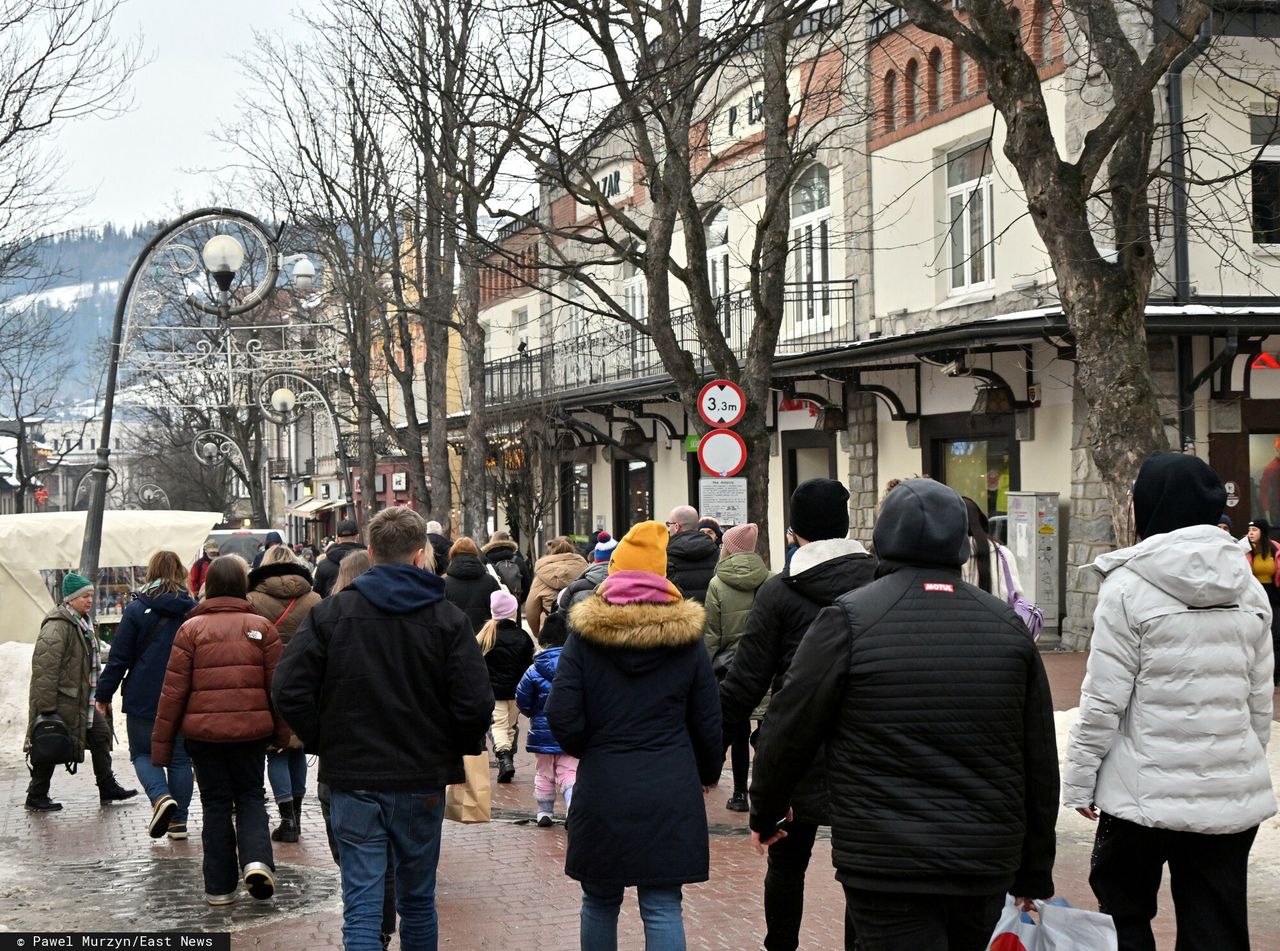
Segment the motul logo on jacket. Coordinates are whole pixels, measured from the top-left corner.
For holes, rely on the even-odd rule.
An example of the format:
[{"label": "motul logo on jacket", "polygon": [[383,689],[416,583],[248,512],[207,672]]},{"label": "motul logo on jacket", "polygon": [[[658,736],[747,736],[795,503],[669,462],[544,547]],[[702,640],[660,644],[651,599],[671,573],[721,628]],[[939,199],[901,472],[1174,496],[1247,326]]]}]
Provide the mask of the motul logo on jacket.
[{"label": "motul logo on jacket", "polygon": [[955,589],[954,584],[937,582],[925,582],[923,585],[923,591],[930,592],[954,593]]}]

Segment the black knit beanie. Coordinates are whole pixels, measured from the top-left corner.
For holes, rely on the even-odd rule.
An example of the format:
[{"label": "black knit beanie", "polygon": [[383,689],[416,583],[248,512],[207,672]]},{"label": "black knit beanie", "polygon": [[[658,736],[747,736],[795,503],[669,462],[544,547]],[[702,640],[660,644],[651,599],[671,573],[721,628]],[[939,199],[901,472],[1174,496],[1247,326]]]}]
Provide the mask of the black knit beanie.
[{"label": "black knit beanie", "polygon": [[839,481],[822,478],[814,478],[801,483],[792,494],[790,505],[790,525],[797,536],[810,542],[819,540],[845,537],[849,530],[848,491]]},{"label": "black knit beanie", "polygon": [[1172,452],[1152,454],[1142,465],[1133,487],[1133,502],[1136,533],[1143,539],[1194,525],[1216,525],[1225,507],[1226,494],[1222,481],[1210,466],[1198,457]]}]

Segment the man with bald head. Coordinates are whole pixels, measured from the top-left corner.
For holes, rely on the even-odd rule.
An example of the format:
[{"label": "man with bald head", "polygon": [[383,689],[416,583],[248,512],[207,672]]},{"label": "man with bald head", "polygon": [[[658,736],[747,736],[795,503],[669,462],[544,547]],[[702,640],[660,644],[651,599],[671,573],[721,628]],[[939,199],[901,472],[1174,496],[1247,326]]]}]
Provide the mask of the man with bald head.
[{"label": "man with bald head", "polygon": [[696,509],[688,505],[681,505],[673,509],[669,515],[666,524],[670,536],[667,549],[667,576],[679,589],[685,597],[704,602],[711,579],[714,575],[719,557],[719,547],[713,539],[698,530],[699,515]]}]

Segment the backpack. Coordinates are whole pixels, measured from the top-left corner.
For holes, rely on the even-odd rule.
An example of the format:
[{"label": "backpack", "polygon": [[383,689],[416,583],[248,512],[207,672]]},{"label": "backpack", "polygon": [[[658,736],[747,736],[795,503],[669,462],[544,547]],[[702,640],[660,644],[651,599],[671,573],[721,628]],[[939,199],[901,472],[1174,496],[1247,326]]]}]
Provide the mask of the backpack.
[{"label": "backpack", "polygon": [[498,579],[513,597],[522,602],[524,596],[522,575],[519,567],[514,559],[506,559],[490,563]]},{"label": "backpack", "polygon": [[75,773],[73,746],[69,730],[63,718],[56,713],[46,713],[38,715],[32,728],[28,758],[32,766],[54,766],[65,764],[69,772]]}]

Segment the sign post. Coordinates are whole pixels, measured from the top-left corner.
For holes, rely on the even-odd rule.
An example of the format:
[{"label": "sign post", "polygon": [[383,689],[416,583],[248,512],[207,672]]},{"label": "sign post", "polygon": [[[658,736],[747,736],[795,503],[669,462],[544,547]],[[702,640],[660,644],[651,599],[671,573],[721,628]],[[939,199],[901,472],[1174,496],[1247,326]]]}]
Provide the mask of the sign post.
[{"label": "sign post", "polygon": [[735,478],[746,464],[747,449],[744,439],[730,428],[741,421],[746,411],[745,395],[737,385],[727,380],[712,380],[703,387],[698,398],[698,415],[712,429],[698,441],[697,453],[700,466],[706,475],[699,480],[699,511],[702,516],[715,518],[721,525],[732,526],[748,522],[747,499],[747,478]]}]

